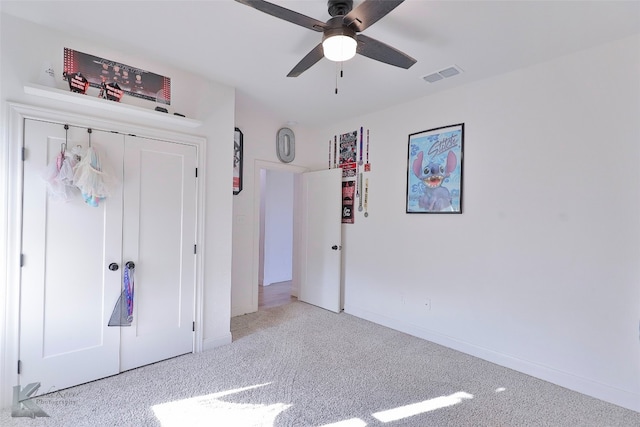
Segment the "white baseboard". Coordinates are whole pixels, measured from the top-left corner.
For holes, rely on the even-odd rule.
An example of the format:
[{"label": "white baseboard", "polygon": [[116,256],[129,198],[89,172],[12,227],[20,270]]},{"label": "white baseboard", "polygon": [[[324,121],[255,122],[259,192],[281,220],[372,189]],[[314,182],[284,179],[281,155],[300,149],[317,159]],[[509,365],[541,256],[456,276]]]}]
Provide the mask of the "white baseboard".
[{"label": "white baseboard", "polygon": [[254,308],[247,306],[242,306],[240,307],[231,307],[231,312],[230,317],[235,317],[243,315],[252,313],[257,311],[257,306]]},{"label": "white baseboard", "polygon": [[282,284],[287,282],[291,282],[291,279],[287,279],[283,280],[275,280],[264,283],[263,287],[264,286],[268,286]]},{"label": "white baseboard", "polygon": [[443,334],[423,328],[415,324],[374,312],[364,308],[351,305],[345,305],[345,313],[412,335],[479,358],[549,382],[574,391],[617,405],[640,413],[640,394],[635,393],[613,387],[587,378],[581,377],[540,364],[498,352],[459,340]]},{"label": "white baseboard", "polygon": [[203,342],[203,351],[205,351],[231,343],[232,341],[232,336],[230,331],[221,336],[205,339]]}]

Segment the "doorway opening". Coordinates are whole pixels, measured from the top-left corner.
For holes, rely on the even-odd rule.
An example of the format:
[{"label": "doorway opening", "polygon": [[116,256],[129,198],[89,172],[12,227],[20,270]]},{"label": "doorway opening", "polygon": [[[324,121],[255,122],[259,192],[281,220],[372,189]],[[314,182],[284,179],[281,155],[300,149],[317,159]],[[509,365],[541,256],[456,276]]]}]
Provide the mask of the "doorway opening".
[{"label": "doorway opening", "polygon": [[297,300],[293,287],[293,253],[294,219],[294,195],[295,175],[292,171],[267,169],[263,167],[260,171],[260,213],[258,293],[258,310],[264,309],[286,304]]},{"label": "doorway opening", "polygon": [[[267,172],[286,172],[293,180],[293,189],[289,191],[293,200],[293,207],[289,209],[292,219],[292,240],[290,260],[291,264],[291,285],[289,293],[289,300],[293,297],[297,299],[300,285],[301,265],[301,223],[300,219],[301,201],[301,185],[303,173],[308,172],[307,168],[284,163],[278,163],[260,160],[255,160],[254,173],[254,216],[257,220],[253,222],[253,246],[252,279],[252,305],[254,312],[263,308],[258,306],[262,290],[266,290],[276,292],[277,287],[263,286],[265,282],[274,284],[285,279],[269,279],[269,274],[265,279],[264,272],[264,254],[271,250],[264,251],[262,232],[266,230],[266,218],[262,213],[262,199],[268,188],[268,179],[264,180],[265,184],[263,189],[262,180],[263,170],[266,178]],[[265,212],[268,206],[265,202]]]}]

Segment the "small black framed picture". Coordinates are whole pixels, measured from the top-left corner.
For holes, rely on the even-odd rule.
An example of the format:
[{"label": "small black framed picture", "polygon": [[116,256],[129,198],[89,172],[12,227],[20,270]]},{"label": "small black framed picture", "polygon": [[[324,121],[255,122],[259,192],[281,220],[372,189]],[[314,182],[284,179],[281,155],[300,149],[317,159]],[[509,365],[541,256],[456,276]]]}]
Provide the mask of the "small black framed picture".
[{"label": "small black framed picture", "polygon": [[243,179],[243,133],[236,126],[234,134],[234,148],[233,171],[233,194],[236,195],[240,193],[242,189]]}]

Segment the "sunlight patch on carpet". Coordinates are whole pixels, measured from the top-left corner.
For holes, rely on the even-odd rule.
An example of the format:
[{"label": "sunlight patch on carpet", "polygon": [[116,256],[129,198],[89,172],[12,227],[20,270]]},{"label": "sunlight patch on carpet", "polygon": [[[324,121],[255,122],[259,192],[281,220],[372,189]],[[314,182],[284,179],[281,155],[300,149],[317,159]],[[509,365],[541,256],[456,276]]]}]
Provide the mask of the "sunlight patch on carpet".
[{"label": "sunlight patch on carpet", "polygon": [[458,392],[448,396],[443,396],[417,403],[411,404],[396,408],[371,414],[377,419],[382,422],[389,422],[394,421],[443,408],[455,405],[461,403],[463,399],[472,399],[474,395],[464,392]]},{"label": "sunlight patch on carpet", "polygon": [[265,383],[186,399],[155,405],[151,408],[163,427],[179,427],[187,425],[191,427],[218,425],[231,425],[239,427],[272,424],[277,416],[292,405],[281,403],[267,405],[263,404],[236,403],[220,400],[221,398],[271,384]]}]

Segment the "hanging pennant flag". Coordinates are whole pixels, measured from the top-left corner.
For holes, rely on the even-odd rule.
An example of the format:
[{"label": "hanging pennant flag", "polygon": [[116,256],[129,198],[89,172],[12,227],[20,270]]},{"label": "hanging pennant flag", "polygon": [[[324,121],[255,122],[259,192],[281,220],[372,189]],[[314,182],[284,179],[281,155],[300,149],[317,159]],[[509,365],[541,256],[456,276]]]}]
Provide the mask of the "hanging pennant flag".
[{"label": "hanging pennant flag", "polygon": [[342,223],[349,224],[353,224],[355,217],[353,209],[354,207],[355,181],[351,180],[352,181],[342,181]]},{"label": "hanging pennant flag", "polygon": [[127,262],[125,265],[123,277],[123,289],[113,310],[108,325],[112,327],[117,326],[131,326],[133,320],[134,298],[134,287],[133,274],[135,266],[131,263]]}]

